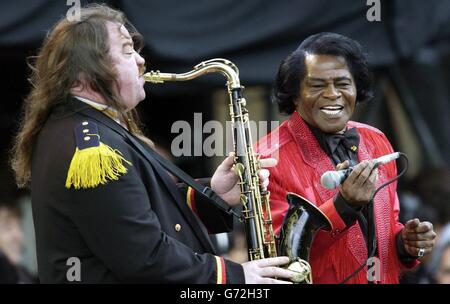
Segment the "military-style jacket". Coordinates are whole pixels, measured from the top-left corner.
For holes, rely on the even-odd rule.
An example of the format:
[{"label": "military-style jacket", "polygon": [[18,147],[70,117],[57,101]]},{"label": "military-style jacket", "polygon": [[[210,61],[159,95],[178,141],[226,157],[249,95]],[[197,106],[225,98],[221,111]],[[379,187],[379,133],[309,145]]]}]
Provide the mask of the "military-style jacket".
[{"label": "military-style jacket", "polygon": [[[242,266],[217,256],[207,233],[228,232],[232,226],[232,218],[196,195],[192,188],[183,187],[183,192],[157,162],[141,153],[128,139],[128,131],[105,114],[74,98],[70,102],[55,107],[40,133],[33,149],[31,195],[36,236],[39,278],[42,283],[79,282],[83,283],[132,282],[165,283],[245,283]],[[141,142],[145,149],[151,149]]]}]

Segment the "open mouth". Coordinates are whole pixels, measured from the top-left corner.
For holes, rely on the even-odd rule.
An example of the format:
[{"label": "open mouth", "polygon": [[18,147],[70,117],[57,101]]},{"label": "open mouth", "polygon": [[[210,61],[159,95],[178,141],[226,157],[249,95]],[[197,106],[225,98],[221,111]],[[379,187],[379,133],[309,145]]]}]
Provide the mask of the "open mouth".
[{"label": "open mouth", "polygon": [[320,111],[325,114],[327,115],[334,116],[338,115],[343,111],[344,107],[339,105],[331,105],[329,106],[325,106],[320,108]]}]

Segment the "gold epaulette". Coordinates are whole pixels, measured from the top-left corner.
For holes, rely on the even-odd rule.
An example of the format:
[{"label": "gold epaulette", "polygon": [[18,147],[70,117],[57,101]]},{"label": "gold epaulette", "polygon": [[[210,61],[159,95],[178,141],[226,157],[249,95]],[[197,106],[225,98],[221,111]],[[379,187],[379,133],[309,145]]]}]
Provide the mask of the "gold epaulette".
[{"label": "gold epaulette", "polygon": [[106,145],[100,141],[100,137],[98,133],[98,128],[96,124],[90,121],[83,121],[74,128],[74,132],[76,143],[76,148],[69,167],[65,187],[69,189],[73,186],[76,189],[94,188],[101,184],[105,184],[110,180],[118,180],[119,176],[127,173],[127,169],[124,165],[124,162],[130,165],[132,164],[123,157],[121,152]]}]

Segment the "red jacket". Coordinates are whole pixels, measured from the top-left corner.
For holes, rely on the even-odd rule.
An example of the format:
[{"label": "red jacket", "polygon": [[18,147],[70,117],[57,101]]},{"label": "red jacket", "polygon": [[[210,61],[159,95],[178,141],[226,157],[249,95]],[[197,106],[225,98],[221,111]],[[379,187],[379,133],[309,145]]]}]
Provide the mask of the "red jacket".
[{"label": "red jacket", "polygon": [[[312,268],[314,283],[340,283],[367,260],[367,250],[363,234],[357,221],[350,226],[346,225],[335,209],[333,200],[339,189],[329,190],[320,185],[320,178],[323,173],[334,168],[331,160],[321,148],[315,137],[297,112],[293,113],[289,120],[285,122],[265,137],[258,141],[256,149],[262,158],[271,157],[278,159],[277,167],[270,168],[270,180],[269,189],[270,193],[271,209],[275,232],[279,233],[284,216],[288,208],[286,197],[286,192],[294,192],[315,203],[330,220],[333,228],[330,232],[322,231],[318,232],[311,248],[310,264]],[[378,257],[381,262],[381,283],[398,283],[399,276],[402,269],[415,267],[418,261],[404,266],[399,260],[396,247],[396,236],[404,226],[398,221],[399,203],[396,191],[396,181],[380,191],[376,195],[374,203],[374,218],[377,229],[377,242]],[[360,123],[349,121],[348,128],[357,128],[360,136],[360,142],[358,150],[358,157],[359,161],[376,158],[383,155],[393,153],[393,149],[384,134],[376,128]],[[395,162],[391,162],[378,168],[378,186],[396,176],[397,172]],[[348,282],[350,283],[367,283],[367,271],[363,269]]]}]

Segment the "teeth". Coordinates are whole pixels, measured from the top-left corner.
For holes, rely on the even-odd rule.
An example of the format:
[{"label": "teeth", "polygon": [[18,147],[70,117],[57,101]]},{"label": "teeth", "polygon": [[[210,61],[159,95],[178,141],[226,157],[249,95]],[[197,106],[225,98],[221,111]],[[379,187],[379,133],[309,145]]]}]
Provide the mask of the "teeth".
[{"label": "teeth", "polygon": [[340,106],[325,106],[327,107],[323,107],[320,109],[335,110],[340,110],[344,107]]},{"label": "teeth", "polygon": [[335,116],[341,113],[343,109],[343,106],[337,105],[328,105],[330,106],[325,106],[320,108],[320,109],[324,114],[332,116]]},{"label": "teeth", "polygon": [[341,113],[342,109],[336,109],[330,110],[327,108],[321,108],[321,111],[326,114],[329,115],[339,115],[337,114]]}]

